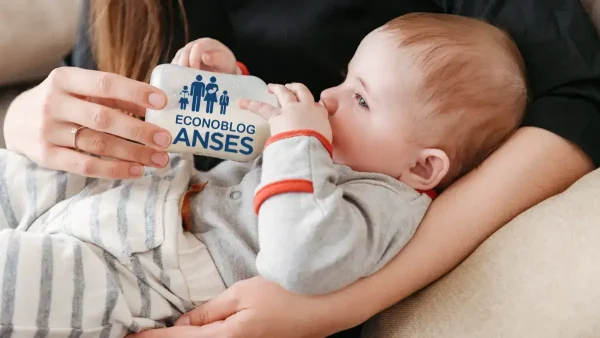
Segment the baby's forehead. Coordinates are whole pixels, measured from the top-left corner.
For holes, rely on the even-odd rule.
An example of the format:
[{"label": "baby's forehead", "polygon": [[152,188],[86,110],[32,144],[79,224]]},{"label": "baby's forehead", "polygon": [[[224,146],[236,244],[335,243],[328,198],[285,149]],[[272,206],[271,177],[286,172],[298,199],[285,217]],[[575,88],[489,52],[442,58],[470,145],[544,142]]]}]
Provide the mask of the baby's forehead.
[{"label": "baby's forehead", "polygon": [[397,76],[405,80],[404,84],[414,84],[418,80],[426,77],[435,78],[437,73],[446,73],[450,71],[460,71],[449,66],[464,64],[464,68],[470,68],[489,65],[489,61],[505,54],[504,37],[502,32],[489,24],[471,19],[444,16],[445,21],[435,21],[430,18],[411,17],[407,20],[399,20],[383,26],[371,32],[362,40],[352,61],[359,65],[361,69],[369,69],[388,76]]},{"label": "baby's forehead", "polygon": [[368,52],[377,53],[383,52],[390,53],[396,53],[400,52],[400,44],[397,35],[392,32],[386,31],[381,28],[379,28],[366,35],[358,46],[357,53],[370,53]]},{"label": "baby's forehead", "polygon": [[415,52],[400,47],[397,37],[386,31],[376,30],[365,37],[359,46],[355,55],[351,62],[351,66],[358,76],[364,77],[371,82],[379,82],[374,84],[380,86],[390,85],[415,86],[423,76],[423,73],[416,61]]},{"label": "baby's forehead", "polygon": [[392,71],[405,68],[414,61],[409,50],[401,47],[396,36],[385,31],[375,30],[368,35],[363,39],[358,47],[354,56],[351,61],[351,65],[372,65],[368,68],[383,68],[384,71]]}]

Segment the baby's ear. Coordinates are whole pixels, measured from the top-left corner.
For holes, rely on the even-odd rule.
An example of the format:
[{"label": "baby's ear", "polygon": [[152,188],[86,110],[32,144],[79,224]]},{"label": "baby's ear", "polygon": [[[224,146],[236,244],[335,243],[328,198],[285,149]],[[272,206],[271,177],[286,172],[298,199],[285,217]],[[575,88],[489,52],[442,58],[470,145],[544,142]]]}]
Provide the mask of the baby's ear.
[{"label": "baby's ear", "polygon": [[405,171],[400,178],[401,181],[414,189],[424,191],[434,189],[446,175],[448,172],[450,164],[449,158],[443,150],[428,148],[429,149],[424,149],[419,152],[416,163]]}]

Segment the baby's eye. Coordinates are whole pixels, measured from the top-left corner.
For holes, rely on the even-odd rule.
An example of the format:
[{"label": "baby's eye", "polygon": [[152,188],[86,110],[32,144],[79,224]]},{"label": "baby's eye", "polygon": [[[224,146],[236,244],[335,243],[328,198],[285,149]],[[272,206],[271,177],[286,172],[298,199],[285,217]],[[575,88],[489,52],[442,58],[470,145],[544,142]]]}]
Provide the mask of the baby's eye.
[{"label": "baby's eye", "polygon": [[368,109],[369,107],[365,99],[359,94],[355,94],[355,98],[358,104],[363,108]]}]

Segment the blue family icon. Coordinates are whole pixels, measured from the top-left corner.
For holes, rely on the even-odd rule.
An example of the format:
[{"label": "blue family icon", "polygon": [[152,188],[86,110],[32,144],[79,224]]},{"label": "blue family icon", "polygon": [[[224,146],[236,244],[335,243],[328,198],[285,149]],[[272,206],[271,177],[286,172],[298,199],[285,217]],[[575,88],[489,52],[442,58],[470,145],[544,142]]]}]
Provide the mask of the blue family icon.
[{"label": "blue family icon", "polygon": [[192,111],[195,112],[199,112],[200,110],[201,101],[203,96],[205,96],[205,85],[202,81],[202,77],[203,76],[199,75],[196,77],[196,81],[192,83],[191,88],[191,94],[193,98],[192,107]]},{"label": "blue family icon", "polygon": [[189,94],[188,87],[186,86],[184,86],[182,91],[181,94],[182,96],[179,101],[181,110],[186,110],[188,103],[189,105],[188,94]]},{"label": "blue family icon", "polygon": [[220,114],[225,116],[227,107],[229,104],[229,96],[227,95],[227,91],[224,91],[220,98],[219,102],[220,106]]},{"label": "blue family icon", "polygon": [[201,107],[201,102],[205,100],[206,104],[205,112],[208,114],[212,114],[214,110],[214,104],[218,101],[220,108],[220,114],[225,115],[230,102],[230,98],[226,89],[221,96],[218,96],[219,86],[217,83],[217,78],[213,75],[209,80],[209,84],[204,84],[202,75],[197,75],[196,80],[191,84],[191,88],[188,92],[188,86],[184,86],[181,92],[181,97],[179,101],[180,109],[185,111],[189,102],[188,96],[192,96],[192,101],[191,108],[193,112],[199,112]]},{"label": "blue family icon", "polygon": [[217,93],[219,89],[218,85],[216,83],[216,76],[215,78],[214,76],[210,78],[210,83],[206,85],[206,94],[204,100],[205,102],[206,100],[206,113],[212,114],[214,105],[217,101]]}]

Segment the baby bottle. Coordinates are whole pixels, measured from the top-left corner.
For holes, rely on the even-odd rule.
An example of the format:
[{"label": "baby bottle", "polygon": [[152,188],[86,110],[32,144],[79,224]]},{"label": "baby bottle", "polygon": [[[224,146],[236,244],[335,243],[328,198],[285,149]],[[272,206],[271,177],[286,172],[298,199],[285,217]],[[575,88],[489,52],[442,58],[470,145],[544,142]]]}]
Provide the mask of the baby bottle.
[{"label": "baby bottle", "polygon": [[238,108],[236,100],[243,98],[260,101],[277,106],[277,98],[268,92],[266,83],[257,77],[251,76],[214,73],[170,64],[162,64],[153,69],[150,84],[164,91],[168,98],[166,107],[160,110],[147,109],[146,121],[166,129],[171,133],[172,143],[166,150],[170,152],[191,153],[224,159],[245,162],[255,159],[262,153],[265,144],[270,135],[268,123],[261,117],[249,111]]}]

